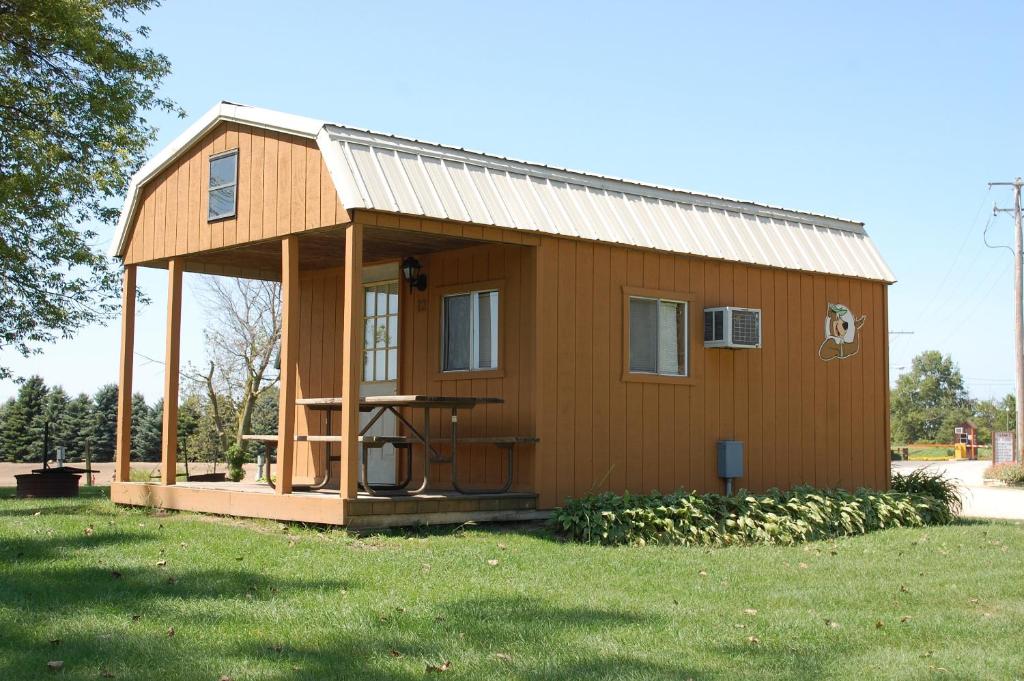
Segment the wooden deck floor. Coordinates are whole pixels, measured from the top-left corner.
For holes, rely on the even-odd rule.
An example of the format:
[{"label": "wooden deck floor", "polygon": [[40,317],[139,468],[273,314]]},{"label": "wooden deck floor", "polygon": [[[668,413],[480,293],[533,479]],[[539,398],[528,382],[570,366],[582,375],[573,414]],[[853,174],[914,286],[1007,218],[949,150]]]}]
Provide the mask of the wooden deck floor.
[{"label": "wooden deck floor", "polygon": [[355,500],[343,500],[335,490],[298,491],[288,495],[278,494],[266,484],[251,482],[183,482],[170,486],[133,482],[112,484],[111,499],[116,503],[212,513],[216,514],[322,524],[344,525],[354,529],[381,528],[397,526],[455,524],[455,523],[533,520],[547,517],[547,512],[537,510],[537,495],[529,492],[512,492],[501,494],[463,494],[447,491],[434,491],[412,496],[394,497],[361,495]]}]

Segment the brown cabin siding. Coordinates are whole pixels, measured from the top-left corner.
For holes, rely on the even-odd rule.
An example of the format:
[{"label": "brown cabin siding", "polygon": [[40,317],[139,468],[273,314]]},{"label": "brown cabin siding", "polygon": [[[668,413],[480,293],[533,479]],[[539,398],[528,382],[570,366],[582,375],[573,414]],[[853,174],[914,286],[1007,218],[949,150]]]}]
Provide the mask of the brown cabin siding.
[{"label": "brown cabin siding", "polygon": [[[711,491],[723,488],[715,469],[714,442],[728,438],[745,441],[746,473],[737,485],[756,490],[797,485],[883,488],[887,485],[886,286],[882,283],[743,265],[545,236],[536,247],[491,244],[419,256],[431,285],[426,292],[412,294],[402,285],[400,392],[500,396],[506,403],[463,413],[463,434],[539,435],[541,444],[523,449],[516,472],[516,489],[536,489],[542,508],[594,490],[643,492],[684,488]],[[690,384],[623,382],[623,287],[641,287],[691,294]],[[438,288],[502,280],[502,370],[498,376],[447,378],[438,377]],[[337,395],[339,388],[341,270],[303,273],[299,396]],[[721,304],[763,309],[763,349],[757,350],[704,349],[702,339],[702,309]],[[859,355],[826,363],[817,357],[827,302],[847,303],[857,316],[868,315]],[[464,450],[463,480],[468,484],[492,484],[499,478],[501,461],[494,449]],[[322,432],[323,419],[299,408],[297,432]],[[309,449],[297,450],[296,479],[314,475]],[[448,481],[448,465],[434,465],[434,485]]]},{"label": "brown cabin siding", "polygon": [[[757,490],[808,483],[828,487],[885,487],[888,481],[886,287],[883,283],[750,266],[556,238],[544,238],[538,250],[537,429],[540,437],[535,484],[543,508],[592,490],[644,492],[675,489],[722,490],[713,453],[717,439],[740,439],[746,444],[746,471],[738,486]],[[690,359],[693,384],[623,382],[623,286],[653,288],[692,294]],[[763,349],[757,350],[704,349],[701,310],[719,304],[763,309]],[[828,302],[847,303],[857,316],[867,315],[860,354],[848,359],[825,362],[817,357]]]},{"label": "brown cabin siding", "polygon": [[[349,218],[339,200],[315,140],[229,123],[222,122],[143,187],[139,207],[130,225],[130,234],[125,253],[126,265],[162,260],[172,256],[213,250],[346,222]],[[207,222],[207,192],[210,154],[239,149],[237,208],[236,217]]]}]

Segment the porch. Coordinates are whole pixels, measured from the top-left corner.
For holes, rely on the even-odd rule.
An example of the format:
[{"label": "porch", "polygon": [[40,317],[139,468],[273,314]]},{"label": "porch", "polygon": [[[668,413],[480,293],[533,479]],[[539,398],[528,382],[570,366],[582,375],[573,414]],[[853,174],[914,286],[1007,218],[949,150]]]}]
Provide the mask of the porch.
[{"label": "porch", "polygon": [[[349,224],[145,263],[168,270],[163,436],[159,484],[130,482],[130,398],[134,333],[135,265],[125,265],[117,464],[111,496],[118,503],[283,520],[366,527],[539,518],[534,484],[535,445],[531,442],[518,443],[509,476],[504,452],[488,443],[496,436],[532,437],[536,433],[533,410],[535,250],[523,235],[506,230],[457,227],[362,213]],[[187,272],[281,281],[282,327],[278,432],[273,434],[276,461],[271,472],[274,482],[180,482],[176,480],[182,277]],[[429,471],[419,486],[415,476],[407,494],[377,495],[361,489],[360,462],[368,409],[316,409],[310,403],[360,404],[361,398],[413,394],[468,398],[472,405],[458,414],[458,492],[453,481],[452,419],[431,417],[429,410],[397,407],[394,419],[379,420],[372,435],[389,443],[375,451],[368,473],[385,486],[409,477],[410,471]],[[462,371],[445,371],[441,364],[441,308],[445,297],[482,288],[494,292],[497,312],[493,365]],[[427,283],[414,287],[400,275],[398,264],[410,255],[420,261]],[[423,429],[434,434],[437,446],[413,436]],[[391,439],[408,447],[398,457]],[[505,492],[476,495],[477,488]]]}]

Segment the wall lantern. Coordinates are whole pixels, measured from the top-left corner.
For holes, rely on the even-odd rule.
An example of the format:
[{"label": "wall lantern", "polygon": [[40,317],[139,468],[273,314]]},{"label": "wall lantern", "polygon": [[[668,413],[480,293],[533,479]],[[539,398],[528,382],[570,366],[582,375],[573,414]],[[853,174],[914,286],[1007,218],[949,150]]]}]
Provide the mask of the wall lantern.
[{"label": "wall lantern", "polygon": [[406,257],[401,264],[401,268],[404,278],[408,282],[411,292],[415,289],[423,292],[427,286],[427,280],[426,275],[421,273],[422,265],[415,257]]}]

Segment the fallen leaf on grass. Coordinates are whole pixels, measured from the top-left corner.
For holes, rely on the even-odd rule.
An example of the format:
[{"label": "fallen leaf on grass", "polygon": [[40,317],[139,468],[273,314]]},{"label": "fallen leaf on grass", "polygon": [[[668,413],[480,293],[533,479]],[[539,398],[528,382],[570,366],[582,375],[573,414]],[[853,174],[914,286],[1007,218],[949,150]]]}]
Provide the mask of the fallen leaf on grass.
[{"label": "fallen leaf on grass", "polygon": [[753,646],[757,646],[761,644],[761,640],[756,636],[751,636],[747,638],[748,645],[749,644]]},{"label": "fallen leaf on grass", "polygon": [[742,629],[746,628],[746,625],[741,623],[738,623],[734,624],[734,627],[738,629]]},{"label": "fallen leaf on grass", "polygon": [[93,527],[89,526],[90,527],[86,527],[83,531],[85,536],[90,536],[92,535],[94,531]]},{"label": "fallen leaf on grass", "polygon": [[876,620],[875,627],[876,629],[880,629],[884,628],[884,623],[882,620],[878,620],[877,622]]},{"label": "fallen leaf on grass", "polygon": [[390,650],[389,652],[389,656],[397,658],[398,657],[402,657],[402,653],[396,650]]},{"label": "fallen leaf on grass", "polygon": [[131,618],[133,622],[138,621],[140,620],[142,615],[140,614],[132,614]]},{"label": "fallen leaf on grass", "polygon": [[969,601],[972,604],[978,604],[980,601],[980,599],[978,598],[970,598]]},{"label": "fallen leaf on grass", "polygon": [[908,615],[901,616],[900,623],[905,623],[909,622],[912,618],[912,617]]},{"label": "fallen leaf on grass", "polygon": [[172,626],[173,627],[169,627],[166,633],[167,637],[172,637],[174,636],[176,632],[174,627]]},{"label": "fallen leaf on grass", "polygon": [[41,515],[41,511],[36,511],[38,512],[33,513],[33,516],[39,516]]},{"label": "fallen leaf on grass", "polygon": [[436,673],[446,672],[450,670],[452,665],[451,661],[446,661],[439,665],[428,664],[426,667],[426,672],[438,672]]},{"label": "fallen leaf on grass", "polygon": [[753,616],[757,615],[758,610],[751,608],[747,608],[742,611],[746,615]]},{"label": "fallen leaf on grass", "polygon": [[156,564],[157,567],[165,567],[168,561],[164,560],[158,560]]},{"label": "fallen leaf on grass", "polygon": [[49,661],[46,666],[51,670],[55,671],[63,669],[63,661]]},{"label": "fallen leaf on grass", "polygon": [[824,621],[825,625],[830,628],[838,628],[841,626],[839,623],[827,618]]},{"label": "fallen leaf on grass", "polygon": [[496,547],[500,550],[505,550],[507,549],[507,545],[502,543],[498,543]]},{"label": "fallen leaf on grass", "polygon": [[807,563],[801,562],[797,566],[801,569],[806,569],[810,566]]},{"label": "fallen leaf on grass", "polygon": [[219,681],[233,681],[232,677],[231,677],[227,675],[221,675],[218,680]]},{"label": "fallen leaf on grass", "polygon": [[905,585],[901,583],[899,591],[904,593],[908,593],[910,592],[909,588]]},{"label": "fallen leaf on grass", "polygon": [[504,653],[496,653],[495,655],[496,659],[505,662],[511,662],[512,660],[511,655]]},{"label": "fallen leaf on grass", "polygon": [[496,559],[489,559],[488,561],[487,559],[487,564],[493,567],[493,566],[497,566],[500,562]]},{"label": "fallen leaf on grass", "polygon": [[708,574],[708,572],[707,571],[702,569],[698,573],[699,576],[707,576]]}]

